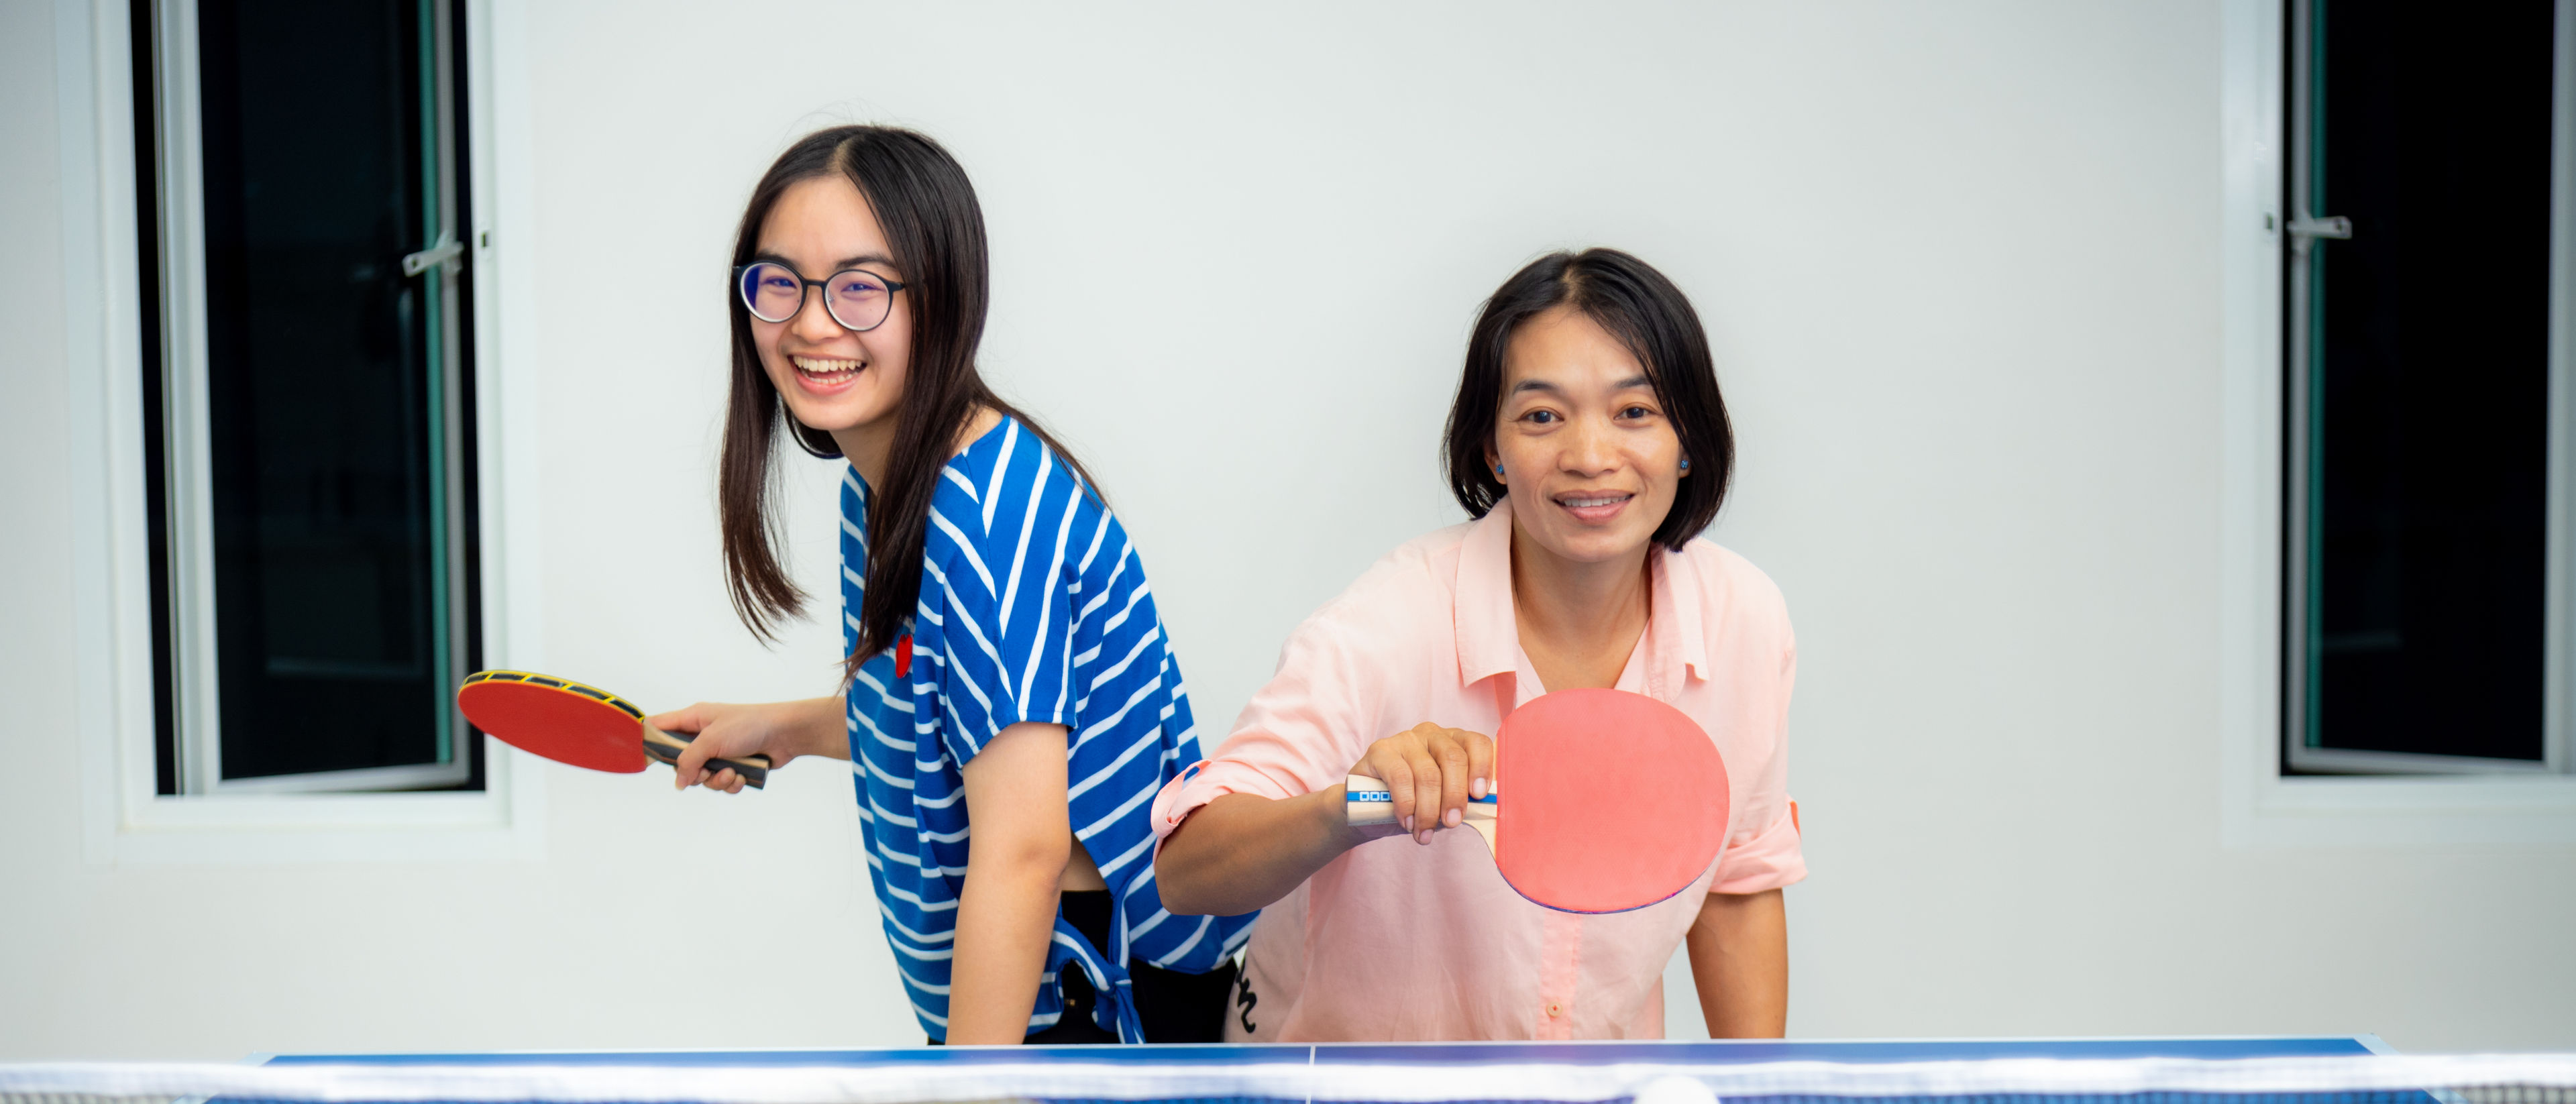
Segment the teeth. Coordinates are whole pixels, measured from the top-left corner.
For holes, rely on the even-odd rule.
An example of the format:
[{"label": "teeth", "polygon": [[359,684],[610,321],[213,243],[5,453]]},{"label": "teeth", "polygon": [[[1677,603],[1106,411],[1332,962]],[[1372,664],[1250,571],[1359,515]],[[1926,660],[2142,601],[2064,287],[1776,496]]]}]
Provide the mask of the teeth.
[{"label": "teeth", "polygon": [[1558,500],[1561,504],[1571,508],[1585,508],[1609,505],[1623,501],[1630,496],[1622,495],[1582,498],[1571,497]]},{"label": "teeth", "polygon": [[807,375],[826,376],[855,372],[860,367],[860,362],[853,360],[832,359],[803,357],[790,357],[791,361],[798,371]]}]

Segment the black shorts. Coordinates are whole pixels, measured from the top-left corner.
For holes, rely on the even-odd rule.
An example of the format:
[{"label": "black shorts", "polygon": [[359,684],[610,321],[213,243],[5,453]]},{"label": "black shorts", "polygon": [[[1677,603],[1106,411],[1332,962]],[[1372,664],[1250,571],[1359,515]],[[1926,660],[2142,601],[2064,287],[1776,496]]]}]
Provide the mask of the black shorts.
[{"label": "black shorts", "polygon": [[[1130,963],[1131,992],[1147,1043],[1188,1043],[1221,1042],[1237,966],[1229,960],[1203,975],[1165,970],[1140,961]],[[1069,964],[1062,977],[1066,1000],[1063,1017],[1053,1026],[1026,1036],[1028,1045],[1069,1045],[1120,1042],[1115,1031],[1097,1027],[1090,1018],[1097,994],[1080,969]],[[1110,947],[1111,899],[1106,890],[1062,892],[1062,916],[1096,948]]]}]

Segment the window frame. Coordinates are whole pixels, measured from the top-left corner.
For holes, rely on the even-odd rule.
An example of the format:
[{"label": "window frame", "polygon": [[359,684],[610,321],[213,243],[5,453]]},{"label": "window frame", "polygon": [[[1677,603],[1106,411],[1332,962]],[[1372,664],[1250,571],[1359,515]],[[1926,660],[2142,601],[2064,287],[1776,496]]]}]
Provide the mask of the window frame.
[{"label": "window frame", "polygon": [[[143,294],[138,211],[133,6],[110,0],[59,7],[54,45],[70,436],[93,444],[66,459],[73,552],[77,729],[84,860],[94,866],[539,861],[545,856],[543,772],[523,753],[486,743],[484,790],[313,794],[227,790],[214,795],[164,796],[159,793],[151,549],[145,454],[144,342],[151,300]],[[478,287],[465,325],[475,348],[478,555],[485,566],[477,603],[486,658],[543,667],[538,396],[535,379],[499,372],[501,361],[529,361],[533,313],[504,305],[501,288],[527,286],[528,252],[492,235],[495,225],[525,225],[532,202],[524,11],[512,0],[468,0],[456,46],[464,52],[468,203]]]},{"label": "window frame", "polygon": [[[193,0],[140,0],[151,9],[155,134],[146,139],[155,149],[156,287],[146,304],[159,303],[162,485],[165,489],[167,600],[156,612],[168,640],[159,675],[167,684],[165,753],[175,793],[189,795],[259,792],[325,793],[453,788],[476,782],[477,757],[470,726],[453,711],[446,717],[448,758],[443,762],[229,779],[223,777],[211,451],[202,122],[198,6]],[[436,90],[436,211],[431,243],[402,261],[407,277],[428,282],[435,326],[428,338],[445,394],[431,409],[431,433],[441,438],[434,502],[444,515],[433,523],[441,546],[433,550],[440,659],[454,682],[468,672],[472,557],[462,505],[473,479],[463,452],[464,373],[468,371],[458,309],[470,254],[455,251],[459,183],[456,117],[454,3],[434,3],[426,70]]]},{"label": "window frame", "polygon": [[[2219,38],[2219,231],[2221,456],[2218,626],[2221,843],[2230,848],[2576,843],[2576,776],[2561,772],[2389,775],[2303,775],[2291,773],[2284,752],[2287,724],[2284,695],[2293,675],[2287,652],[2288,605],[2285,430],[2286,228],[2286,50],[2291,12],[2287,0],[2221,0]],[[2565,106],[2576,53],[2576,19],[2557,22],[2557,96]],[[2564,454],[2564,406],[2552,401],[2553,462]],[[2566,635],[2565,602],[2552,602],[2551,639]],[[2564,533],[2563,498],[2552,491],[2552,534]],[[2566,238],[2553,240],[2552,273],[2564,272]],[[2566,172],[2570,148],[2563,140],[2554,151],[2554,175]],[[2553,334],[2564,334],[2565,301],[2553,300]],[[2564,705],[2545,701],[2551,720],[2563,721]],[[2567,725],[2556,723],[2563,762]]]},{"label": "window frame", "polygon": [[2331,211],[2310,211],[2314,73],[2314,13],[2318,0],[2287,0],[2284,226],[2284,386],[2288,393],[2283,456],[2285,605],[2282,637],[2288,690],[2283,699],[2282,752],[2287,770],[2317,773],[2444,774],[2554,774],[2570,770],[2568,701],[2571,671],[2568,559],[2576,550],[2569,542],[2570,448],[2570,329],[2565,303],[2570,293],[2571,187],[2576,187],[2570,152],[2576,148],[2576,84],[2570,80],[2569,23],[2576,18],[2576,0],[2556,0],[2555,24],[2549,249],[2551,307],[2548,322],[2548,475],[2543,643],[2542,759],[2538,761],[2455,755],[2380,752],[2306,746],[2310,650],[2309,497],[2312,485],[2306,364],[2311,356],[2311,251],[2328,247],[2338,234],[2311,232],[2335,217]]}]

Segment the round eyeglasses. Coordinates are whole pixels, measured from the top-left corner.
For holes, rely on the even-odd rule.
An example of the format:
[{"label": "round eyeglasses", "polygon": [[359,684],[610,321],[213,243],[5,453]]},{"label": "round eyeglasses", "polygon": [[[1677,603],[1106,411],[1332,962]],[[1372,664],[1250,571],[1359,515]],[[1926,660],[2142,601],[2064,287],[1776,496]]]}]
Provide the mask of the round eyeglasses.
[{"label": "round eyeglasses", "polygon": [[822,282],[806,279],[785,265],[772,262],[759,262],[734,268],[738,294],[747,310],[755,317],[770,323],[784,323],[801,311],[809,288],[823,288],[825,309],[838,325],[853,332],[864,332],[880,326],[889,315],[893,293],[902,291],[907,285],[858,269],[841,270]]}]

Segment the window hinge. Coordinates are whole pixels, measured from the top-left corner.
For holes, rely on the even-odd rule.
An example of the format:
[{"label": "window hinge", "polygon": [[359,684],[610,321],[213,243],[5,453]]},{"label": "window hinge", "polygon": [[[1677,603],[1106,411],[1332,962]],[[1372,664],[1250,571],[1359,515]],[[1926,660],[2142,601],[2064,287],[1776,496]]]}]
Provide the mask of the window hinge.
[{"label": "window hinge", "polygon": [[2301,214],[2291,220],[2286,229],[2289,234],[2302,241],[2319,238],[2345,240],[2353,236],[2350,218],[2340,216],[2316,217]]},{"label": "window hinge", "polygon": [[443,232],[429,248],[403,256],[402,269],[405,276],[416,276],[434,266],[443,265],[446,272],[453,273],[461,268],[461,256],[465,247],[449,232]]}]

